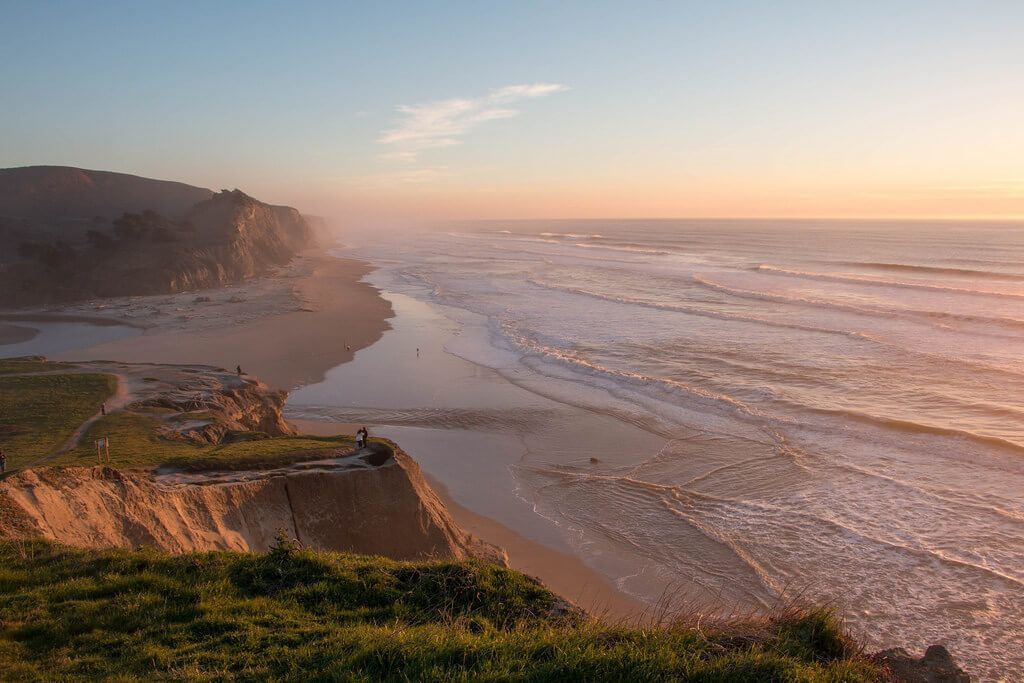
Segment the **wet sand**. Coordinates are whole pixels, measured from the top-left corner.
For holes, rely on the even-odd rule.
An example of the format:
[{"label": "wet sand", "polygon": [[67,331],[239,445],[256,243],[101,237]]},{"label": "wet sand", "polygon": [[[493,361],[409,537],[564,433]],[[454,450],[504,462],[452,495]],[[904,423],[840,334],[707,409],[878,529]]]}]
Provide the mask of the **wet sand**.
[{"label": "wet sand", "polygon": [[390,437],[414,457],[459,524],[478,537],[507,550],[512,567],[538,577],[553,589],[595,614],[605,614],[613,620],[639,617],[645,607],[623,591],[616,581],[636,573],[634,560],[591,541],[582,556],[575,531],[552,522],[549,510],[537,509],[531,471],[547,469],[549,460],[559,460],[579,472],[597,476],[620,469],[631,448],[655,453],[663,444],[662,438],[610,416],[551,400],[486,367],[479,366],[451,353],[453,347],[464,342],[476,347],[479,330],[454,325],[433,306],[390,290],[386,291],[395,311],[391,329],[354,361],[331,370],[324,382],[295,391],[286,407],[286,418],[302,431],[321,434],[353,433],[359,425],[368,425],[371,436]]},{"label": "wet sand", "polygon": [[34,328],[4,323],[0,323],[0,346],[24,343],[32,339],[38,335],[38,330]]},{"label": "wet sand", "polygon": [[[551,590],[575,603],[592,614],[611,621],[632,621],[643,617],[645,606],[622,593],[606,577],[591,569],[575,556],[529,539],[494,519],[477,513],[458,503],[453,497],[447,486],[436,477],[424,472],[425,479],[444,502],[451,516],[461,528],[475,537],[504,549],[508,555],[510,567],[527,574],[540,578]],[[321,436],[331,436],[339,434],[353,434],[359,428],[358,424],[291,419],[291,423],[303,433]]]},{"label": "wet sand", "polygon": [[607,621],[642,622],[648,611],[645,606],[619,591],[606,577],[591,569],[577,557],[530,540],[494,519],[477,514],[453,500],[444,484],[427,475],[426,480],[444,501],[449,512],[458,525],[467,532],[505,550],[512,568],[542,580],[552,591],[570,600],[593,615]]},{"label": "wet sand", "polygon": [[[390,305],[372,285],[359,281],[374,268],[363,261],[306,254],[301,272],[290,274],[291,281],[277,283],[273,277],[252,285],[249,290],[237,287],[228,302],[237,302],[233,308],[219,301],[206,302],[199,298],[223,297],[224,290],[188,293],[187,311],[176,317],[178,325],[162,325],[159,319],[151,321],[154,326],[141,335],[66,352],[58,357],[67,360],[106,358],[124,361],[214,365],[231,369],[237,365],[272,386],[288,389],[321,380],[327,370],[351,359],[356,351],[375,342],[387,328],[392,313]],[[275,297],[269,313],[259,311],[260,296]],[[176,313],[183,308],[180,303],[166,305]],[[214,313],[202,317],[203,309],[215,307]],[[281,288],[292,300],[281,302]]]}]

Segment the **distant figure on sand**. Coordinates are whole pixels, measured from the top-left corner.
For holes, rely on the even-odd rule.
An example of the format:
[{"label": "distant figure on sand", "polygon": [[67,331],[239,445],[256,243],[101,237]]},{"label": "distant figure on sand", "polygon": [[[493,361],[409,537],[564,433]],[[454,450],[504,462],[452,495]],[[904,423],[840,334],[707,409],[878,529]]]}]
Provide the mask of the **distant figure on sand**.
[{"label": "distant figure on sand", "polygon": [[238,376],[241,376],[243,374],[242,369],[240,365],[239,364],[236,368],[236,372]]},{"label": "distant figure on sand", "polygon": [[357,448],[361,449],[365,447],[367,443],[368,439],[368,433],[365,427],[361,427],[356,433],[356,442]]},{"label": "distant figure on sand", "polygon": [[101,415],[105,416],[106,414],[106,412],[105,403],[101,403]]},{"label": "distant figure on sand", "polygon": [[2,449],[0,449],[0,474],[5,473],[6,469],[6,455]]}]

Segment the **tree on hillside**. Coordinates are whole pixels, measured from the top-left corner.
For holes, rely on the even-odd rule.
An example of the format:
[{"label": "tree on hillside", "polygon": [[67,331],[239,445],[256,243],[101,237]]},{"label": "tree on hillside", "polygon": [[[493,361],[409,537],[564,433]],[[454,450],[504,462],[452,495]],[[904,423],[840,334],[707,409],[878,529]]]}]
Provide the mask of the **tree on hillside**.
[{"label": "tree on hillside", "polygon": [[111,235],[94,229],[91,229],[86,232],[86,239],[89,241],[90,245],[97,249],[106,250],[115,247],[115,240]]},{"label": "tree on hillside", "polygon": [[64,241],[59,240],[53,243],[23,242],[19,244],[18,251],[23,258],[34,260],[51,269],[67,265],[73,262],[77,256],[77,252]]},{"label": "tree on hillside", "polygon": [[153,242],[166,243],[178,241],[178,237],[167,227],[161,224],[153,229],[150,236]]},{"label": "tree on hillside", "polygon": [[135,214],[126,212],[120,217],[114,220],[114,232],[118,239],[126,241],[136,241],[142,239],[148,230],[148,227],[145,220],[141,214]]}]

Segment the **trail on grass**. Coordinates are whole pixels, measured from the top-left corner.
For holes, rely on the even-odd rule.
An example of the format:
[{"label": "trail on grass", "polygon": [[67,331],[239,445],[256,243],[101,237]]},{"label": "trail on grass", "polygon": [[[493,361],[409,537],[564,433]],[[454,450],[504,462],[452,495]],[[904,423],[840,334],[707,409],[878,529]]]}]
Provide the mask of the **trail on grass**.
[{"label": "trail on grass", "polygon": [[[92,425],[105,416],[102,410],[97,410],[97,412],[81,423],[69,437],[59,446],[48,453],[27,464],[26,468],[34,467],[47,462],[77,447],[81,439]],[[116,392],[104,402],[106,409],[106,414],[121,410],[131,402],[132,395],[128,388],[129,384],[126,377],[118,373],[106,373],[114,376],[116,380]]]}]

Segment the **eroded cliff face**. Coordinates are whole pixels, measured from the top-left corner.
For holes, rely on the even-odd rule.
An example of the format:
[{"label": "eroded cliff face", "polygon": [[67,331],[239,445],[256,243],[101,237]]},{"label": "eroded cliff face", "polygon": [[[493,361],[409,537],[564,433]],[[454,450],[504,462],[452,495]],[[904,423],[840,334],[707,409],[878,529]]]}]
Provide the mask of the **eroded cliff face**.
[{"label": "eroded cliff face", "polygon": [[145,544],[172,553],[209,550],[264,551],[271,547],[279,530],[313,548],[386,556],[394,559],[463,558],[474,556],[504,563],[503,553],[470,537],[456,526],[442,503],[423,478],[417,464],[400,450],[378,467],[358,457],[304,465],[300,469],[263,476],[233,473],[226,480],[210,473],[202,483],[192,475],[184,480],[134,471],[120,471],[105,467],[26,470],[0,483],[0,538],[42,537],[70,545],[88,547],[134,547]]},{"label": "eroded cliff face", "polygon": [[312,228],[295,208],[265,204],[236,190],[220,192],[192,206],[182,217],[174,220],[151,212],[117,219],[112,230],[100,227],[86,240],[57,240],[52,236],[31,245],[20,260],[0,266],[0,306],[31,306],[101,297],[164,294],[223,286],[268,273],[289,262],[298,251],[313,244]]},{"label": "eroded cliff face", "polygon": [[159,272],[160,281],[153,283],[161,293],[185,291],[220,286],[267,273],[275,267],[288,263],[295,253],[309,245],[312,240],[311,228],[295,208],[264,204],[237,190],[221,193],[193,207],[185,217],[196,233],[195,244],[178,255],[177,259]]},{"label": "eroded cliff face", "polygon": [[[168,439],[191,442],[198,445],[223,443],[231,434],[239,432],[259,432],[269,436],[291,436],[298,432],[284,419],[283,410],[289,392],[271,389],[257,379],[242,377],[222,370],[197,366],[142,366],[141,371],[147,375],[144,381],[134,383],[134,390],[138,398],[128,407],[132,409],[147,408],[163,409],[164,424],[159,434]],[[104,364],[89,364],[102,370]],[[121,371],[130,366],[119,364]]]}]

